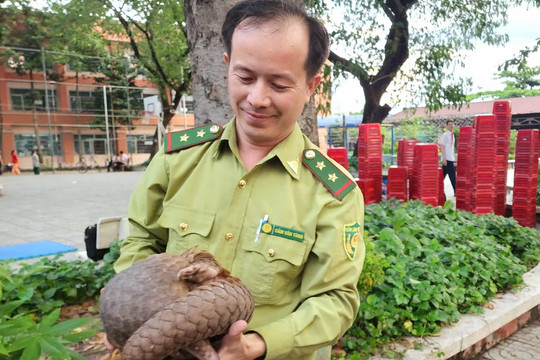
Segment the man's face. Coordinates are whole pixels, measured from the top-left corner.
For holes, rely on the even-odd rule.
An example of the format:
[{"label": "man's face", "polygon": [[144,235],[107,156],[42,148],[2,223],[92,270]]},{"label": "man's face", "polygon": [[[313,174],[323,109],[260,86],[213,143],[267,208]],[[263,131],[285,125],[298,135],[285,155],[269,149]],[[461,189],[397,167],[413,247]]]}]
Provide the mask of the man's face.
[{"label": "man's face", "polygon": [[289,135],[302,112],[304,105],[309,99],[321,79],[319,75],[308,81],[305,67],[308,51],[308,34],[306,26],[293,19],[280,23],[271,22],[262,25],[244,26],[243,22],[235,31],[232,38],[232,45],[230,59],[225,53],[224,58],[228,66],[229,99],[237,118],[236,124],[239,146],[245,142],[259,146],[274,146]]},{"label": "man's face", "polygon": [[454,123],[455,122],[448,122],[446,126],[449,131],[453,131],[455,126]]}]

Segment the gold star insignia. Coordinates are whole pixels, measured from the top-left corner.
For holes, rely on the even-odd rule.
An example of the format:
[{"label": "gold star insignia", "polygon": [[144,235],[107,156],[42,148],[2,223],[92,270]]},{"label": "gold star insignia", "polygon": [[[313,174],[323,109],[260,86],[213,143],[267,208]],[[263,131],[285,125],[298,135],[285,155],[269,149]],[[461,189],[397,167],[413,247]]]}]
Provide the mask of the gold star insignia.
[{"label": "gold star insignia", "polygon": [[338,178],[335,173],[331,173],[333,174],[329,174],[329,176],[328,180],[331,180],[329,181],[335,182]]},{"label": "gold star insignia", "polygon": [[181,139],[182,142],[186,142],[188,140],[189,136],[187,134],[183,134],[185,135],[182,135],[180,139]]},{"label": "gold star insignia", "polygon": [[320,170],[321,170],[325,167],[326,167],[324,163],[324,161],[320,161],[322,162],[317,162],[317,163],[316,167]]},{"label": "gold star insignia", "polygon": [[206,132],[205,133],[204,129],[201,129],[201,130],[197,132],[197,137],[202,137],[204,136]]}]

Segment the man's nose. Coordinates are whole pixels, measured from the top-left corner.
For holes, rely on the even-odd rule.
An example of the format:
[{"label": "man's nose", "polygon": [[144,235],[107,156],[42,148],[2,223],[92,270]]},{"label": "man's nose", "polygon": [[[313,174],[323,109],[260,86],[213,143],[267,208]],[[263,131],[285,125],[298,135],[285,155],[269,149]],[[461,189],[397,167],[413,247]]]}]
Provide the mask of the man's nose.
[{"label": "man's nose", "polygon": [[256,108],[263,107],[268,107],[271,102],[269,94],[269,89],[267,84],[263,81],[258,80],[260,81],[256,81],[250,89],[248,96],[248,100],[251,105]]}]

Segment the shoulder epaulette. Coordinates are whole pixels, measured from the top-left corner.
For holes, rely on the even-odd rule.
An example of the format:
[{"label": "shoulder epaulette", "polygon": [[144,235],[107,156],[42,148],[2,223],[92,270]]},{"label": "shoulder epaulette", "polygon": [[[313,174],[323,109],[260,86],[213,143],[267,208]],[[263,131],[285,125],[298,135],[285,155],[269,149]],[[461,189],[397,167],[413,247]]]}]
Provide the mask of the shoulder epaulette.
[{"label": "shoulder epaulette", "polygon": [[356,187],[355,182],[341,170],[336,166],[325,156],[317,150],[313,149],[308,149],[303,152],[302,162],[329,191],[335,197],[340,201],[352,190]]},{"label": "shoulder epaulette", "polygon": [[217,124],[209,124],[175,132],[171,132],[164,135],[164,152],[168,153],[187,148],[210,141],[217,139],[223,131],[223,128]]}]

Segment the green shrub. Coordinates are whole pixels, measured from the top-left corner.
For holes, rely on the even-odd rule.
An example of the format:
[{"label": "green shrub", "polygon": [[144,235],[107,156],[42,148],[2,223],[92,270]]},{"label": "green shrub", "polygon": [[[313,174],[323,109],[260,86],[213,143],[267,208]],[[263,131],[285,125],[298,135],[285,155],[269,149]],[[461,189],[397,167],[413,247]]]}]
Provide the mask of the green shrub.
[{"label": "green shrub", "polygon": [[[84,357],[70,349],[68,345],[88,338],[94,335],[97,330],[93,329],[84,331],[80,328],[93,320],[86,318],[73,319],[57,322],[60,315],[60,305],[77,297],[78,289],[73,293],[65,291],[66,282],[62,281],[63,271],[66,267],[65,263],[60,269],[61,275],[57,276],[53,275],[55,269],[46,261],[41,261],[32,265],[24,264],[18,273],[12,274],[8,262],[0,262],[1,289],[0,294],[0,355],[2,359],[10,359],[39,360],[44,353],[49,358],[54,360],[73,359],[84,359]],[[51,284],[48,278],[55,278],[57,286],[47,289]],[[38,286],[38,280],[47,281],[43,286]],[[39,276],[41,272],[46,273],[45,277]],[[46,294],[39,294],[42,290]]]},{"label": "green shrub", "polygon": [[[99,328],[98,321],[87,318],[72,319],[57,323],[61,306],[79,304],[86,299],[98,297],[101,288],[114,276],[113,265],[119,255],[119,243],[115,240],[111,245],[111,251],[106,254],[102,264],[89,261],[63,261],[58,258],[43,258],[33,264],[22,264],[15,272],[10,266],[10,262],[0,262],[0,358],[5,359],[14,359],[37,360],[44,354],[53,360],[68,359],[85,359],[82,355],[78,354],[69,348],[69,344],[79,342],[94,335]],[[83,331],[81,327],[90,323],[90,330]]]},{"label": "green shrub", "polygon": [[[341,342],[351,358],[367,358],[388,342],[407,335],[421,336],[438,333],[442,325],[456,322],[462,313],[470,311],[478,313],[482,312],[482,307],[496,292],[517,286],[522,283],[522,274],[540,260],[540,235],[535,230],[519,226],[514,220],[492,215],[478,216],[470,213],[452,209],[449,203],[444,207],[430,207],[416,200],[405,203],[385,202],[366,206],[365,229],[373,240],[372,254],[368,256],[380,263],[384,272],[384,282],[374,285],[361,304],[358,317]],[[361,279],[358,286],[362,292],[365,287],[365,279]]]}]

